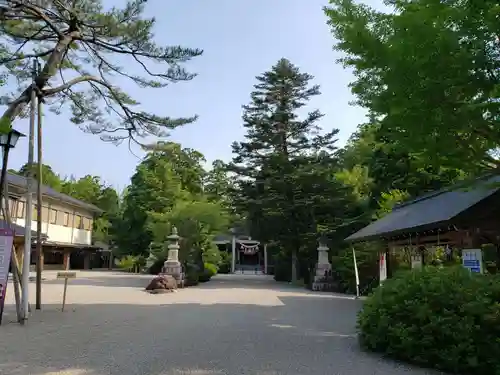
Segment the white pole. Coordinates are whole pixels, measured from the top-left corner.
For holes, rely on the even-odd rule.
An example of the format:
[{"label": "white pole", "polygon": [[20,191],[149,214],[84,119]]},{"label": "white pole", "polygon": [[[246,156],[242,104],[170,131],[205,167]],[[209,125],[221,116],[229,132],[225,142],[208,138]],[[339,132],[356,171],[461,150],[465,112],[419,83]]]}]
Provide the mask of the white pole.
[{"label": "white pole", "polygon": [[267,244],[264,244],[264,272],[267,276],[268,263],[267,258]]},{"label": "white pole", "polygon": [[37,65],[37,61],[33,59],[33,89],[31,93],[31,114],[29,130],[28,165],[27,190],[25,220],[24,251],[22,271],[22,301],[23,321],[27,321],[29,314],[29,275],[30,269],[31,247],[32,213],[33,215],[33,182],[34,148],[35,120],[35,115],[37,106],[36,99],[35,84],[34,80],[36,76]]},{"label": "white pole", "polygon": [[359,298],[360,294],[359,289],[359,276],[356,257],[354,246],[352,249],[354,266],[355,273],[356,289],[356,298]]},{"label": "white pole", "polygon": [[232,242],[232,273],[235,273],[236,257],[236,237],[233,233]]}]

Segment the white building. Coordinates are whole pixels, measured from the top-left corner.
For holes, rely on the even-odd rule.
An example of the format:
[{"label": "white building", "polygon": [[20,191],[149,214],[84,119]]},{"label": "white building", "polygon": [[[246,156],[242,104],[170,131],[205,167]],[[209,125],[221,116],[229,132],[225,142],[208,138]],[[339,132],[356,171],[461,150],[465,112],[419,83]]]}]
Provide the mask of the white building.
[{"label": "white building", "polygon": [[[99,247],[92,244],[92,232],[94,217],[103,212],[97,207],[56,191],[50,187],[42,186],[42,217],[43,255],[45,268],[65,269],[74,268],[91,268],[93,263],[102,267],[104,263],[109,262],[110,254],[102,254]],[[9,200],[9,208],[16,233],[17,253],[21,254],[24,241],[20,240],[24,235],[26,208],[27,178],[8,172],[7,177]],[[32,227],[32,239],[36,241],[37,211],[36,193],[33,198]],[[35,245],[32,246],[32,265],[36,258]]]}]

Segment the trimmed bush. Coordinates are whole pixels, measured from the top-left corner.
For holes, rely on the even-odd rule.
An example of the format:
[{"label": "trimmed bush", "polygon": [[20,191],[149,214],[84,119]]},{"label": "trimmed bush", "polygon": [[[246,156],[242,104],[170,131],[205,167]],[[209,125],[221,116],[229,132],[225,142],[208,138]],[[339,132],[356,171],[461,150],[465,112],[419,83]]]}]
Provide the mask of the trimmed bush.
[{"label": "trimmed bush", "polygon": [[199,281],[199,275],[197,271],[193,270],[189,271],[185,274],[185,287],[193,286],[198,285]]},{"label": "trimmed bush", "polygon": [[148,270],[147,270],[149,274],[156,275],[158,275],[161,271],[164,265],[164,263],[165,259],[163,258],[159,259],[158,258]]},{"label": "trimmed bush", "polygon": [[217,274],[217,267],[214,265],[210,263],[204,263],[204,269],[202,273],[200,273],[199,277],[199,281],[202,282],[208,282],[213,276]]},{"label": "trimmed bush", "polygon": [[369,297],[358,317],[359,340],[362,347],[369,350],[383,353],[397,359],[458,374],[500,374],[500,278],[495,276],[475,275],[460,267],[448,267],[442,268],[426,267],[421,270],[405,271],[388,280]]},{"label": "trimmed bush", "polygon": [[119,268],[125,270],[129,272],[131,272],[135,271],[136,263],[136,257],[135,257],[131,255],[127,255],[124,257],[120,258],[117,264]]},{"label": "trimmed bush", "polygon": [[221,252],[221,261],[220,261],[217,273],[224,274],[228,274],[231,272],[232,262],[232,255],[226,252]]}]

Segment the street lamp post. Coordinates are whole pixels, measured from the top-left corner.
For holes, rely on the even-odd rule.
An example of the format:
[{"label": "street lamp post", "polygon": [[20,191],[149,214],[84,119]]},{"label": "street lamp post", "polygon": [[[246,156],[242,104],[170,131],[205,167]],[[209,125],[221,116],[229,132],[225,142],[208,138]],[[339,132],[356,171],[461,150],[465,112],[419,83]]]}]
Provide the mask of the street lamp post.
[{"label": "street lamp post", "polygon": [[[11,225],[11,220],[8,203],[8,187],[7,178],[8,160],[10,149],[15,147],[20,137],[25,136],[16,130],[11,129],[6,133],[0,134],[0,147],[2,150],[3,158],[2,168],[0,174],[0,213],[4,212],[4,222],[10,229]],[[19,286],[20,276],[18,266],[15,260],[11,258],[14,286],[14,292],[18,321],[21,321],[21,300]],[[3,310],[3,300],[0,304],[0,322],[1,322]],[[3,205],[5,199],[5,208]]]},{"label": "street lamp post", "polygon": [[[0,213],[2,212],[4,200],[8,200],[6,186],[7,188],[6,178],[8,162],[9,153],[10,149],[15,147],[20,137],[26,136],[14,129],[11,129],[8,133],[0,134],[0,147],[2,150],[3,155],[3,159],[2,168],[0,176]],[[6,221],[8,216],[6,213],[4,218]]]}]

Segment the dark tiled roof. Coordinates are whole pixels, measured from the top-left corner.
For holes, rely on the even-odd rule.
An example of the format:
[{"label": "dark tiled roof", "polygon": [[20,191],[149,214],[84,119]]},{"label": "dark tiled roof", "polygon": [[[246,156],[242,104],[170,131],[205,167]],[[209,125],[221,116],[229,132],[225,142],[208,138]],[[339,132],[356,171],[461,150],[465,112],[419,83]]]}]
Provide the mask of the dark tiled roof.
[{"label": "dark tiled roof", "polygon": [[[60,201],[79,207],[84,208],[90,211],[97,213],[102,213],[102,210],[96,206],[82,201],[71,197],[65,194],[59,192],[47,186],[42,185],[42,194],[56,200]],[[7,175],[7,180],[9,185],[13,185],[25,190],[27,189],[27,178],[23,176],[15,174],[9,172]]]},{"label": "dark tiled roof", "polygon": [[410,229],[415,229],[434,224],[443,224],[449,221],[455,217],[496,192],[500,189],[500,176],[491,176],[476,180],[473,184],[467,185],[460,185],[434,192],[403,203],[397,206],[387,215],[346,238],[346,241],[360,241],[373,239],[391,234],[402,233]]}]

